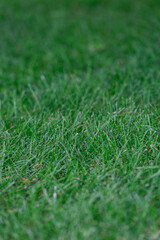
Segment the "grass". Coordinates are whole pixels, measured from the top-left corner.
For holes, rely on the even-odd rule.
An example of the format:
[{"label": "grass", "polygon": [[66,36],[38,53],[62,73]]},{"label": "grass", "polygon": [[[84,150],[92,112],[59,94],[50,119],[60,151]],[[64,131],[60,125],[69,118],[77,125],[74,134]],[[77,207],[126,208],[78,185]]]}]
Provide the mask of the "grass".
[{"label": "grass", "polygon": [[160,4],[158,0],[145,0],[139,1],[119,0],[62,0],[58,1],[48,0],[11,1],[1,0],[0,5],[1,10],[0,17],[0,51],[1,55],[0,64],[0,217],[0,239],[6,240],[10,239],[69,240],[115,240],[145,240],[160,239],[160,116],[160,73],[159,69],[160,57]]}]

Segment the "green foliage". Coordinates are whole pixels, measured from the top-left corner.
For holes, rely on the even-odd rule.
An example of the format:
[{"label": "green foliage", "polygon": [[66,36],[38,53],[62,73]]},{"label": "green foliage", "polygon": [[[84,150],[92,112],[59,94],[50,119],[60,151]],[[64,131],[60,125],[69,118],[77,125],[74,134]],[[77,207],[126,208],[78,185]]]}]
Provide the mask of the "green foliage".
[{"label": "green foliage", "polygon": [[32,0],[26,1],[14,0],[10,1],[2,0],[0,4],[1,11],[0,16],[0,51],[1,55],[0,64],[0,212],[0,240],[33,239],[46,240],[50,239],[97,240],[124,240],[133,239],[144,240],[159,239],[160,213],[160,166],[159,162],[160,154],[160,76],[159,71],[160,53],[160,4],[158,0],[133,1],[125,0],[81,0],[77,1],[69,0],[52,1]]}]

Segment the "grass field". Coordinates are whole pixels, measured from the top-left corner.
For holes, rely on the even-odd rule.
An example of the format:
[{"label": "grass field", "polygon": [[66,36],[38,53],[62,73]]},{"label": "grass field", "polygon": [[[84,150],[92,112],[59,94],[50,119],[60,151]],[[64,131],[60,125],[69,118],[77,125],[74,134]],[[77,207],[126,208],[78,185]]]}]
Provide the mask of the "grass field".
[{"label": "grass field", "polygon": [[137,0],[133,1],[125,0],[44,0],[30,0],[26,1],[14,0],[0,0],[0,162],[0,240],[143,240],[160,240],[160,2],[156,0]]}]

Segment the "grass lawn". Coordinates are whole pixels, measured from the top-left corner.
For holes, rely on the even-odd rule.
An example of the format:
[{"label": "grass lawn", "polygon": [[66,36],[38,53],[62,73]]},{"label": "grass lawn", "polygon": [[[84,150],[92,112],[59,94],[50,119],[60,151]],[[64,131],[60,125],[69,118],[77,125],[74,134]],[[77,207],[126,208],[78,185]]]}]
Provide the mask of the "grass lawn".
[{"label": "grass lawn", "polygon": [[0,240],[151,240],[160,239],[160,4],[159,0],[76,0],[27,0],[0,0],[0,162]]}]

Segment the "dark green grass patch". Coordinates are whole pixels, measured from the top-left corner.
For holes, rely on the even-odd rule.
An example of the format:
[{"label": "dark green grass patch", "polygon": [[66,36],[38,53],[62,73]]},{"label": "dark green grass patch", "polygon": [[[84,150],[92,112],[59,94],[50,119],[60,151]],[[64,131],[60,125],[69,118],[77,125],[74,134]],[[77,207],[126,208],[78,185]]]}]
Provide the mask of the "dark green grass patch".
[{"label": "dark green grass patch", "polygon": [[4,240],[13,239],[39,239],[43,240],[54,239],[126,240],[130,239],[147,240],[160,239],[160,185],[160,74],[159,69],[160,57],[160,4],[158,0],[134,1],[124,0],[120,1],[84,0],[75,1],[71,0],[50,1],[52,0],[6,1],[2,0],[0,4],[0,51],[1,55],[0,62],[0,239]]}]

